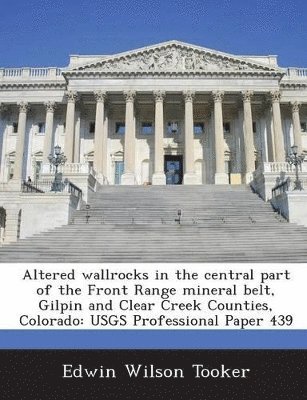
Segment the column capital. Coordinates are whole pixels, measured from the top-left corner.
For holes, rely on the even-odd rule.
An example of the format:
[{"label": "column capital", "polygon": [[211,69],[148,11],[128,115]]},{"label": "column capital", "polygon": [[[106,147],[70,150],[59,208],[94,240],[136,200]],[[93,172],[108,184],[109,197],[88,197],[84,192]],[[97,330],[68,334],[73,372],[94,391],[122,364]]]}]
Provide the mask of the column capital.
[{"label": "column capital", "polygon": [[48,112],[51,113],[49,112],[53,113],[55,110],[57,106],[56,103],[57,102],[49,101],[44,103],[46,110],[47,114]]},{"label": "column capital", "polygon": [[292,113],[297,112],[299,112],[300,106],[301,108],[301,103],[300,103],[296,101],[294,102],[292,102],[290,103],[291,107]]},{"label": "column capital", "polygon": [[100,102],[104,103],[105,102],[107,97],[107,93],[105,91],[99,90],[100,91],[96,91],[95,90],[94,95],[96,102]]},{"label": "column capital", "polygon": [[224,91],[213,91],[212,94],[213,99],[215,103],[218,102],[222,102],[222,101],[224,97]]},{"label": "column capital", "polygon": [[68,103],[75,103],[78,99],[78,93],[74,91],[69,90],[71,91],[66,91],[65,94]]},{"label": "column capital", "polygon": [[163,102],[165,98],[166,94],[165,91],[159,90],[158,91],[154,91],[153,93],[154,99],[155,97],[155,102]]},{"label": "column capital", "polygon": [[188,91],[184,91],[183,94],[185,102],[193,102],[193,101],[195,97],[195,91],[187,90]]},{"label": "column capital", "polygon": [[252,97],[254,93],[254,92],[250,90],[245,90],[247,91],[243,91],[241,92],[242,96],[243,102],[250,102]]},{"label": "column capital", "polygon": [[123,93],[126,103],[129,102],[134,102],[136,96],[136,92],[132,90],[128,90],[130,91],[124,91]]},{"label": "column capital", "polygon": [[30,108],[28,103],[26,102],[20,102],[17,104],[19,108],[19,112],[27,113],[28,112]]},{"label": "column capital", "polygon": [[274,90],[276,91],[270,91],[270,92],[269,96],[271,101],[273,102],[271,103],[279,103],[281,98],[281,94],[279,90]]}]

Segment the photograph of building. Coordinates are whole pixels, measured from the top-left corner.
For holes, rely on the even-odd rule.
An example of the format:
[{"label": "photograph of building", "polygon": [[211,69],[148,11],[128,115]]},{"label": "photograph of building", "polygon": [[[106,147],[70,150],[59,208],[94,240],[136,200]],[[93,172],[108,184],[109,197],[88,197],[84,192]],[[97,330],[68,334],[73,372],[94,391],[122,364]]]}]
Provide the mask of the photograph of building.
[{"label": "photograph of building", "polygon": [[[208,224],[219,225],[228,238],[231,234],[226,225],[244,218],[254,229],[259,217],[257,237],[264,228],[260,223],[267,221],[266,211],[277,221],[269,203],[262,202],[250,187],[265,201],[277,196],[274,207],[290,221],[307,225],[306,199],[303,191],[295,191],[296,198],[281,198],[295,186],[296,168],[287,157],[294,152],[300,161],[297,168],[302,186],[307,185],[307,167],[302,158],[307,152],[307,68],[279,68],[276,55],[234,55],[174,40],[113,55],[72,55],[66,68],[0,68],[0,215],[2,255],[14,248],[8,244],[63,225],[90,227],[97,225],[108,235],[107,224],[119,226],[126,224],[136,229],[152,223],[161,225],[154,236],[159,238],[159,229],[186,227],[189,231]],[[279,221],[277,230],[290,229],[293,235],[307,235],[307,229]],[[58,188],[54,185],[55,165],[58,154],[64,158],[58,167]],[[150,203],[150,213],[142,215],[135,210]],[[303,243],[299,249],[299,258],[307,256],[307,244]],[[296,212],[289,211],[294,200]],[[234,206],[223,213],[230,204],[238,206],[238,211]],[[244,222],[239,234],[244,235]],[[217,210],[209,214],[214,204]],[[264,232],[264,242],[270,243]],[[274,247],[272,257],[279,251]],[[116,209],[108,213],[113,205]]]}]

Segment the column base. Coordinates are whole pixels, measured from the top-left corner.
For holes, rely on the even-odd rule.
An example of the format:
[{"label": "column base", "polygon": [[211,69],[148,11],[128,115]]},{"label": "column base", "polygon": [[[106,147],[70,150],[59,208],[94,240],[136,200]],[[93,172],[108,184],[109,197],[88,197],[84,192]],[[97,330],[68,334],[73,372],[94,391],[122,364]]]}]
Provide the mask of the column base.
[{"label": "column base", "polygon": [[21,192],[21,184],[22,186],[21,180],[18,179],[14,180],[14,178],[12,179],[8,182],[8,186],[11,192],[12,191],[16,192]]},{"label": "column base", "polygon": [[121,177],[121,185],[136,185],[136,181],[134,173],[126,172],[128,173],[124,173]]},{"label": "column base", "polygon": [[249,172],[245,174],[244,179],[245,184],[249,184],[253,179],[253,173],[251,172]]},{"label": "column base", "polygon": [[229,184],[229,178],[227,174],[225,173],[215,173],[215,184]]},{"label": "column base", "polygon": [[152,184],[155,185],[166,185],[166,177],[164,173],[162,172],[157,172],[159,173],[154,173],[152,176]]},{"label": "column base", "polygon": [[197,176],[196,173],[190,172],[184,174],[183,183],[185,185],[194,185],[199,184],[199,181]]},{"label": "column base", "polygon": [[96,179],[100,185],[108,185],[109,183],[107,177],[100,173],[99,172],[96,176]]}]

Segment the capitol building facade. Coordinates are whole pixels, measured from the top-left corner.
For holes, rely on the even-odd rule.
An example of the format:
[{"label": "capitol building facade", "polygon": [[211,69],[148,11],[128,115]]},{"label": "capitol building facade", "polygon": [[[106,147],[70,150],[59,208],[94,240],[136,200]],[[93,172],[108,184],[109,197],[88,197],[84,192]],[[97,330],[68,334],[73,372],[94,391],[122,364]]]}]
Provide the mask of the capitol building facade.
[{"label": "capitol building facade", "polygon": [[278,67],[276,56],[236,56],[176,41],[171,41],[115,55],[87,56],[72,55],[67,68],[14,68],[0,69],[0,101],[1,109],[0,132],[0,181],[3,187],[30,178],[32,182],[50,177],[53,172],[47,157],[58,144],[68,159],[61,171],[78,184],[78,177],[90,174],[101,184],[141,185],[146,184],[232,184],[249,183],[253,178],[254,171],[263,167],[280,172],[285,164],[285,158],[292,144],[296,144],[300,153],[307,151],[307,69]]},{"label": "capitol building facade", "polygon": [[[279,68],[276,56],[237,56],[176,41],[163,43],[114,55],[86,56],[72,55],[66,68],[1,68],[0,74],[0,245],[69,223],[75,211],[85,206],[90,195],[112,185],[228,185],[235,190],[235,185],[248,184],[265,200],[271,200],[273,188],[289,179],[295,180],[295,168],[286,161],[292,145],[296,146],[298,155],[307,153],[307,68]],[[280,211],[288,220],[307,224],[306,195],[292,196],[281,200]],[[55,167],[50,161],[59,145],[66,161],[59,168],[55,187]],[[300,177],[305,187],[307,183],[307,162],[300,165]],[[289,216],[289,208],[297,210],[293,218]],[[290,206],[290,197],[295,207]]]}]

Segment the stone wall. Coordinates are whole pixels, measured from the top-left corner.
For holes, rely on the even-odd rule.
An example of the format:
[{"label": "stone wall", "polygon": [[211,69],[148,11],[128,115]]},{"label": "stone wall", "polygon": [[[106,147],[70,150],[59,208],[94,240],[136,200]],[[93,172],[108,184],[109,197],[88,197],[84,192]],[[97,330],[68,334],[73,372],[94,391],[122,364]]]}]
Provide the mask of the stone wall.
[{"label": "stone wall", "polygon": [[280,212],[280,214],[290,222],[305,226],[307,227],[307,192],[299,191],[294,191],[292,192],[285,192],[273,198],[272,198],[271,202],[274,208]]},{"label": "stone wall", "polygon": [[80,207],[80,200],[76,197],[68,193],[18,193],[2,192],[0,195],[0,207],[3,207],[6,213],[6,224],[3,236],[4,238],[3,243],[9,243],[43,232],[50,230],[63,225],[67,225],[74,211]]}]

